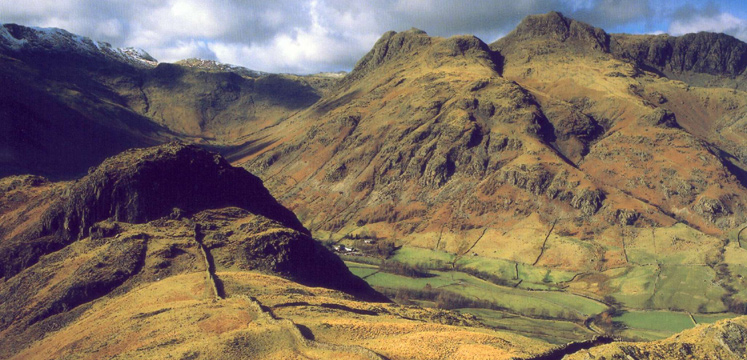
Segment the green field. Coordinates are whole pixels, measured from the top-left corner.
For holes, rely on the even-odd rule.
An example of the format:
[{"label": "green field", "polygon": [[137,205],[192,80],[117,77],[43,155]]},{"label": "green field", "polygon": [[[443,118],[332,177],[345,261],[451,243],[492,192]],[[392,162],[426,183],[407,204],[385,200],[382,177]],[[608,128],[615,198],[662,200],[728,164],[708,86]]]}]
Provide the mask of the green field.
[{"label": "green field", "polygon": [[[366,280],[370,285],[381,288],[395,289],[423,290],[428,283],[431,288],[445,290],[459,294],[472,299],[488,301],[496,305],[524,315],[545,317],[581,319],[604,311],[607,307],[603,304],[589,299],[564,292],[556,291],[532,291],[497,285],[461,272],[450,272],[432,271],[433,277],[423,278],[413,278],[381,272],[367,277]],[[362,274],[371,270],[360,268],[352,268],[350,269]],[[357,265],[349,263],[351,267]]]},{"label": "green field", "polygon": [[393,260],[412,265],[419,265],[428,268],[440,268],[450,266],[454,258],[454,255],[446,252],[414,247],[403,246],[390,258]]},{"label": "green field", "polygon": [[715,314],[692,314],[698,324],[707,324],[714,323],[721,320],[741,316],[733,313],[719,313]]},{"label": "green field", "polygon": [[357,263],[346,261],[345,263],[353,274],[361,278],[365,278],[365,277],[377,272],[379,267],[373,265]]},{"label": "green field", "polygon": [[612,270],[605,273],[612,278],[607,283],[614,291],[612,295],[617,301],[628,307],[640,309],[646,308],[648,300],[653,296],[658,270],[657,266],[638,266],[625,269],[621,272],[618,270]]},{"label": "green field", "polygon": [[634,238],[630,239],[627,248],[628,260],[635,265],[651,265],[655,264],[672,265],[692,265],[705,264],[709,254],[715,254],[722,246],[721,240],[715,237],[704,234],[682,223],[678,223],[670,227],[662,227],[639,232]]},{"label": "green field", "polygon": [[[462,269],[467,272],[474,271],[491,274],[513,285],[522,279],[521,286],[528,289],[545,290],[550,289],[552,285],[568,281],[574,277],[577,273],[565,271],[532,266],[503,259],[480,257],[464,256],[457,260],[456,265],[457,269]],[[450,268],[455,256],[446,252],[428,249],[405,246],[398,250],[391,260],[432,269],[437,268],[441,269]]]},{"label": "green field", "polygon": [[614,277],[608,281],[609,286],[615,290],[612,295],[615,299],[627,307],[638,309],[681,310],[692,312],[722,312],[726,310],[721,298],[726,293],[723,288],[715,283],[716,277],[714,270],[707,266],[689,265],[663,265],[659,268],[655,265],[633,267],[626,269],[622,273],[608,272],[609,276]]},{"label": "green field", "polygon": [[726,292],[723,288],[715,283],[716,274],[709,266],[663,266],[660,276],[656,292],[653,297],[653,309],[675,309],[693,312],[722,312],[727,310],[721,299]]},{"label": "green field", "polygon": [[[426,288],[460,295],[474,301],[474,306],[479,307],[489,304],[491,309],[460,309],[459,311],[477,316],[487,325],[531,334],[553,342],[564,342],[588,338],[592,332],[579,324],[582,320],[600,313],[609,308],[604,303],[562,290],[577,274],[573,272],[528,265],[507,260],[477,256],[467,256],[456,259],[455,270],[450,270],[456,256],[447,252],[404,246],[387,261],[395,261],[426,269],[432,277],[414,278],[379,271],[377,266],[360,263],[354,258],[347,258],[346,263],[353,273],[364,278],[369,284],[390,294],[395,294],[400,289],[415,291],[408,296],[416,296]],[[708,323],[735,316],[727,313],[721,297],[726,294],[725,289],[717,284],[716,273],[710,266],[697,264],[685,265],[671,264],[686,259],[671,254],[667,256],[650,257],[650,261],[668,262],[615,268],[602,273],[606,279],[604,283],[612,297],[626,309],[642,309],[628,311],[613,319],[627,327],[618,334],[627,339],[651,340],[663,338],[694,326],[693,318],[697,323]],[[427,300],[409,299],[426,306],[436,306],[432,297]],[[738,276],[743,268],[737,260],[729,266]],[[699,255],[686,255],[688,260],[697,259]],[[692,320],[687,312],[694,314]]]},{"label": "green field", "polygon": [[563,344],[574,341],[586,340],[595,334],[583,326],[574,323],[565,321],[547,320],[530,318],[498,311],[486,309],[459,309],[458,312],[475,315],[482,323],[488,326],[528,335],[556,344]]},{"label": "green field", "polygon": [[[614,320],[622,323],[629,328],[622,332],[623,336],[636,339],[649,340],[654,340],[664,338],[670,336],[687,329],[695,327],[696,325],[687,313],[666,311],[631,311],[614,318]],[[735,317],[740,315],[730,313],[720,313],[716,314],[693,314],[693,317],[698,324],[704,324],[713,323],[723,319]]]},{"label": "green field", "polygon": [[614,318],[614,320],[622,323],[628,328],[622,332],[623,337],[649,341],[665,338],[684,330],[689,329],[695,326],[688,314],[684,313],[665,311],[631,311]]}]

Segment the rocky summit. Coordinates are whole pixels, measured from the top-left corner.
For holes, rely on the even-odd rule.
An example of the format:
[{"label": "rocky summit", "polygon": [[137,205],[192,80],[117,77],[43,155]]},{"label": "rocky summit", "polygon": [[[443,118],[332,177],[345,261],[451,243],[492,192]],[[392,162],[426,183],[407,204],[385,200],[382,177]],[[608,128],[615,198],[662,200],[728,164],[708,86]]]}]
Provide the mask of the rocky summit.
[{"label": "rocky summit", "polygon": [[422,359],[441,358],[554,359],[743,358],[747,304],[747,152],[746,43],[725,34],[701,33],[679,36],[614,34],[555,12],[525,17],[511,33],[490,43],[471,35],[438,38],[418,29],[385,32],[349,74],[279,75],[197,58],[161,64],[141,50],[120,49],[60,30],[5,24],[0,31],[0,175],[0,219],[0,358],[311,358]]}]

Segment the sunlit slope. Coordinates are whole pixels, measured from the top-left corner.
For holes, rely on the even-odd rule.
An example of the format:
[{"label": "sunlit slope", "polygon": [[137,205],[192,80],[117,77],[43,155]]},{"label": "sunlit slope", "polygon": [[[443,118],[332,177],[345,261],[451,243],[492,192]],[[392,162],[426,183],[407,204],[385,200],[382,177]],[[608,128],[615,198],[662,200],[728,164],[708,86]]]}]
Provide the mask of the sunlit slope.
[{"label": "sunlit slope", "polygon": [[[467,264],[460,259],[474,257],[508,267],[530,267],[539,272],[564,271],[577,275],[570,281],[557,279],[549,285],[602,300],[607,296],[633,309],[679,309],[696,312],[720,312],[740,307],[738,279],[729,274],[743,271],[742,266],[725,259],[724,252],[734,244],[732,233],[745,223],[745,195],[741,132],[725,130],[739,125],[745,108],[743,92],[711,82],[708,88],[683,82],[687,74],[713,78],[734,76],[736,82],[742,74],[703,72],[707,65],[687,63],[676,78],[618,53],[624,38],[564,17],[557,13],[528,17],[515,31],[490,46],[471,36],[436,38],[417,30],[385,34],[336,89],[313,106],[273,128],[259,132],[230,158],[260,176],[282,203],[291,208],[318,237],[335,239],[372,233],[404,246],[445,252],[453,257],[452,266]],[[699,279],[707,289],[695,285],[683,287],[663,279]],[[510,272],[504,272],[502,280],[519,280]],[[497,268],[492,265],[478,269],[489,273]],[[722,286],[725,278],[738,287]]]}]

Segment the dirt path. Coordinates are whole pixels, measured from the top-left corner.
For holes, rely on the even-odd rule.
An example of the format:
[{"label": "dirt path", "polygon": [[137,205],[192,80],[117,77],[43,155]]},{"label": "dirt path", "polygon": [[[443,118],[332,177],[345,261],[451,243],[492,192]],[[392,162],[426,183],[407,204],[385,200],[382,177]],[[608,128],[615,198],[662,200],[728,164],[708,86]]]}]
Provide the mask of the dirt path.
[{"label": "dirt path", "polygon": [[215,274],[215,266],[213,258],[209,251],[203,243],[204,235],[201,230],[201,227],[199,223],[195,223],[194,228],[194,238],[197,243],[203,258],[206,270],[206,282],[212,293],[215,300],[222,300],[225,296],[223,289],[222,283]]},{"label": "dirt path", "polygon": [[691,320],[696,327],[698,324],[698,323],[692,314],[693,313],[687,312],[688,315]]},{"label": "dirt path", "polygon": [[628,265],[630,263],[627,251],[627,249],[625,241],[625,230],[623,229],[621,229],[621,233],[622,245],[623,252],[625,260],[625,261]]},{"label": "dirt path", "polygon": [[539,262],[545,250],[549,237],[554,229],[555,226],[557,222],[557,220],[555,220],[552,224],[552,225],[545,238],[542,245],[541,250],[538,256],[532,265],[532,266],[536,266],[538,262]]},{"label": "dirt path", "polygon": [[434,250],[438,250],[442,239],[444,229],[446,224],[444,224],[446,223],[442,224],[436,244],[434,248]]},{"label": "dirt path", "polygon": [[470,247],[463,251],[459,253],[455,254],[451,266],[452,266],[452,270],[456,270],[456,264],[462,257],[470,252],[479,242],[484,236],[485,234],[489,229],[489,227],[485,227],[482,232],[481,234]]}]

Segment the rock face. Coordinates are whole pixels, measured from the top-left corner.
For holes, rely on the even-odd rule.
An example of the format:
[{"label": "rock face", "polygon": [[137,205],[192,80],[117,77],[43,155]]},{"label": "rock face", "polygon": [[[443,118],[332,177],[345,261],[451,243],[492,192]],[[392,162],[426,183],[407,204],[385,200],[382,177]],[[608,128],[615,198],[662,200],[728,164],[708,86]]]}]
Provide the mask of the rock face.
[{"label": "rock face", "polygon": [[532,52],[552,51],[562,44],[562,48],[577,51],[587,51],[608,53],[621,60],[632,62],[644,68],[653,69],[675,76],[685,73],[700,73],[712,75],[733,77],[743,74],[747,65],[747,44],[729,35],[704,32],[679,36],[655,35],[608,34],[602,29],[568,18],[556,11],[545,14],[527,16],[511,33],[491,44],[491,48],[505,54],[516,53],[515,47],[527,48],[518,44],[523,42],[542,43],[547,49],[534,48]]},{"label": "rock face", "polygon": [[278,204],[264,187],[260,179],[241,169],[233,167],[221,156],[204,150],[196,146],[177,143],[171,143],[151,148],[129,150],[107,160],[83,178],[73,183],[65,195],[62,206],[49,212],[45,217],[50,225],[38,233],[43,236],[53,231],[61,231],[67,238],[79,238],[89,236],[88,230],[94,223],[107,219],[130,223],[143,223],[169,215],[175,207],[190,214],[201,210],[235,206],[279,222],[287,227],[307,233],[291,212]]},{"label": "rock face", "polygon": [[646,125],[668,128],[675,128],[679,127],[674,113],[668,110],[660,108],[658,108],[649,114],[643,117],[642,120]]},{"label": "rock face", "polygon": [[424,31],[414,28],[408,31],[398,33],[393,31],[390,31],[382,35],[380,39],[375,43],[371,51],[358,61],[353,71],[356,75],[350,78],[358,78],[375,69],[387,61],[397,57],[406,56],[411,53],[430,45],[431,39]]},{"label": "rock face", "polygon": [[747,45],[734,37],[723,34],[702,32],[694,34],[688,34],[677,37],[665,35],[649,36],[619,35],[613,35],[610,47],[611,52],[619,58],[633,61],[639,64],[670,73],[694,72],[715,75],[724,75],[732,77],[743,74],[747,65]]}]

